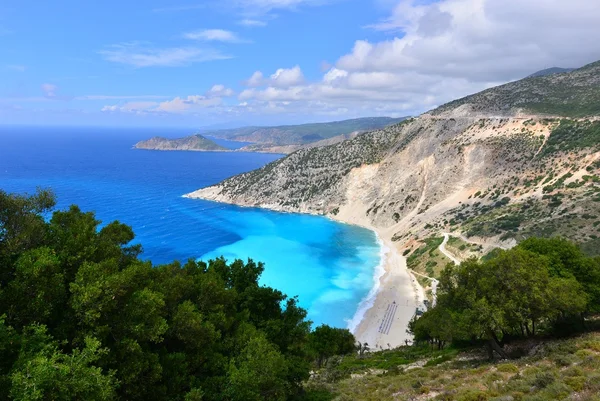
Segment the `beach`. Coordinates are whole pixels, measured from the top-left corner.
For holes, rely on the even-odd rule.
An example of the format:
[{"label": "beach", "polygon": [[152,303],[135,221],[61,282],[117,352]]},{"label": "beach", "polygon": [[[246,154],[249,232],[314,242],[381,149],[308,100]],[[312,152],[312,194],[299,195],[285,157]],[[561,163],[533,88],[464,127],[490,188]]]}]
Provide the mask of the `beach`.
[{"label": "beach", "polygon": [[370,349],[386,349],[404,345],[412,340],[412,336],[407,332],[408,324],[415,314],[417,306],[423,306],[424,291],[411,273],[407,269],[406,260],[400,253],[396,244],[384,237],[380,237],[385,249],[382,262],[383,266],[383,273],[379,279],[376,292],[371,299],[366,300],[370,305],[353,331],[358,341],[369,344]]},{"label": "beach", "polygon": [[[384,229],[373,226],[368,220],[364,211],[367,209],[356,196],[351,202],[352,206],[341,207],[340,212],[334,219],[345,223],[358,225],[373,231],[376,235],[382,248],[380,267],[375,267],[374,275],[379,276],[372,291],[359,307],[356,315],[349,328],[361,343],[368,343],[371,350],[380,349],[394,348],[412,341],[412,336],[407,331],[409,322],[415,314],[417,307],[424,308],[425,291],[407,267],[406,260],[399,245],[391,240],[393,234],[395,230],[391,228]],[[361,169],[363,172],[368,169]]]}]

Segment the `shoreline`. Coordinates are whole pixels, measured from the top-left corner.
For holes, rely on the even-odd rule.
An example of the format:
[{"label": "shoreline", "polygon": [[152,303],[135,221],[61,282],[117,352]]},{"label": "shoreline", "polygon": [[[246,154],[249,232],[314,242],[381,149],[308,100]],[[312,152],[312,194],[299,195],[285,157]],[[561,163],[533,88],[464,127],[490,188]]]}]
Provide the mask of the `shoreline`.
[{"label": "shoreline", "polygon": [[375,282],[367,294],[359,303],[356,311],[352,318],[348,320],[347,329],[354,333],[364,319],[365,315],[373,306],[380,288],[381,280],[386,273],[385,266],[385,262],[388,256],[386,255],[391,251],[384,243],[377,232],[369,229],[371,231],[375,234],[376,240],[379,247],[379,257],[380,255],[379,263],[375,267],[373,277]]},{"label": "shoreline", "polygon": [[412,335],[407,333],[408,325],[418,307],[422,308],[426,293],[406,266],[406,259],[401,253],[398,245],[388,238],[384,230],[373,227],[368,221],[351,216],[327,216],[307,211],[294,211],[284,210],[266,205],[245,205],[227,201],[223,199],[215,200],[199,195],[198,190],[182,196],[191,199],[200,199],[217,203],[233,204],[240,207],[257,208],[286,213],[308,214],[327,218],[338,223],[354,225],[370,230],[374,233],[381,248],[381,259],[374,272],[375,281],[374,285],[365,298],[360,302],[354,315],[348,322],[348,328],[355,336],[358,341],[369,344],[370,349],[385,349],[398,347],[412,341]]},{"label": "shoreline", "polygon": [[[354,328],[349,328],[359,342],[368,343],[371,350],[376,350],[394,348],[412,342],[412,335],[407,333],[408,325],[419,307],[423,309],[423,302],[425,298],[424,290],[407,267],[405,258],[401,253],[397,244],[388,239],[383,232],[371,226],[344,221],[335,219],[337,221],[361,226],[374,232],[382,249],[382,258],[380,262],[381,272],[374,286],[365,299],[361,302],[353,320],[362,312],[360,319]],[[369,306],[362,310],[363,303]]]}]

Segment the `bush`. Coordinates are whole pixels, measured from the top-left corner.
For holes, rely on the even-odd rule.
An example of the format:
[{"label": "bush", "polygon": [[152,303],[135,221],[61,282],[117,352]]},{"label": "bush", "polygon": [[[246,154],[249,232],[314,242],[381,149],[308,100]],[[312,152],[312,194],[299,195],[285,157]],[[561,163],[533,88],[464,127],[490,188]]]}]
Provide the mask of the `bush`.
[{"label": "bush", "polygon": [[513,364],[507,363],[503,364],[501,364],[497,365],[497,369],[499,372],[508,373],[519,373],[519,370],[517,366]]},{"label": "bush", "polygon": [[579,392],[583,390],[586,382],[586,378],[581,376],[575,376],[571,377],[564,378],[564,382],[575,391]]},{"label": "bush", "polygon": [[537,374],[536,374],[532,382],[532,384],[538,388],[542,389],[545,388],[555,382],[556,378],[551,372],[541,372]]}]

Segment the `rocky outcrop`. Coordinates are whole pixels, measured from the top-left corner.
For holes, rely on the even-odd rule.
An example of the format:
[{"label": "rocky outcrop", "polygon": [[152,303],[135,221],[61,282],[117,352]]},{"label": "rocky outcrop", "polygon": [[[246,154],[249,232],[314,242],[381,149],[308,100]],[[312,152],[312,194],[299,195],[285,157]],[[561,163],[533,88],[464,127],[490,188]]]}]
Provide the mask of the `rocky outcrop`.
[{"label": "rocky outcrop", "polygon": [[217,144],[201,135],[192,135],[194,136],[176,139],[169,139],[161,137],[156,137],[136,143],[134,147],[138,149],[152,150],[173,151],[177,150],[182,151],[229,151],[231,150]]}]

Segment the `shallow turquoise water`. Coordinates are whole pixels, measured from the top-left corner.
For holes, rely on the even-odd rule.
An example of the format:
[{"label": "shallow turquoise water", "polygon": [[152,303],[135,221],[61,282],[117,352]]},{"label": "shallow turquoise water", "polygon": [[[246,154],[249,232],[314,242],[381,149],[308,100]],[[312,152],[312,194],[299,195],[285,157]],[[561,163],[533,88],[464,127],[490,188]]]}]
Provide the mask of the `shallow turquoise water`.
[{"label": "shallow turquoise water", "polygon": [[150,130],[0,128],[0,189],[10,192],[33,192],[37,186],[52,188],[58,196],[60,209],[74,203],[86,210],[94,210],[101,221],[119,220],[133,227],[137,236],[136,241],[144,245],[144,257],[156,263],[165,263],[175,259],[201,258],[205,260],[222,255],[229,259],[242,258],[265,262],[266,268],[260,283],[274,287],[291,296],[298,295],[302,306],[308,309],[310,319],[317,324],[326,323],[344,328],[374,284],[374,270],[380,259],[380,250],[373,232],[354,226],[340,224],[321,217],[274,212],[182,198],[184,194],[242,172],[257,168],[279,157],[275,155],[248,153],[159,152],[134,150],[130,147],[138,140],[156,135],[183,136],[190,131],[154,132]]}]

